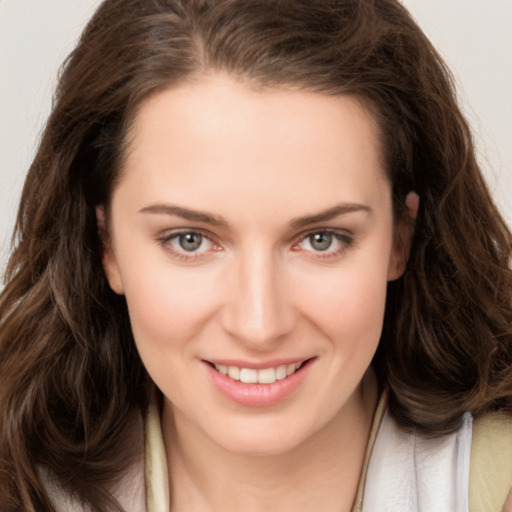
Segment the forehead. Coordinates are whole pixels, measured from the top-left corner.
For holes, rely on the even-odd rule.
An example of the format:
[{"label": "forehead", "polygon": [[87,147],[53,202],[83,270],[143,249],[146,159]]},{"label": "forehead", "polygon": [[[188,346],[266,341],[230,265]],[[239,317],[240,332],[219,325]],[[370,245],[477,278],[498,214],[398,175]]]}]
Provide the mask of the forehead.
[{"label": "forehead", "polygon": [[307,208],[317,208],[317,202],[364,201],[366,195],[379,194],[381,188],[388,186],[381,159],[379,130],[369,111],[356,98],[345,96],[327,96],[317,93],[289,88],[256,89],[226,76],[220,75],[175,87],[155,95],[141,105],[134,119],[129,138],[129,148],[121,182],[130,182],[141,201],[174,200],[176,196],[186,197],[189,206],[206,207],[215,193],[223,193],[228,189],[239,195],[245,195],[248,205],[258,203],[262,197],[278,200],[283,207],[291,207],[299,201]]}]

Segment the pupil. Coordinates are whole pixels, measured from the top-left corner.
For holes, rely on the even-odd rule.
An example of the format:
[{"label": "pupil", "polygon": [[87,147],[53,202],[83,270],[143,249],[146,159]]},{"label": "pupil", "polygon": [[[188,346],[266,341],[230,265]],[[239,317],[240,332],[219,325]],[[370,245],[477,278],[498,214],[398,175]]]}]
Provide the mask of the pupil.
[{"label": "pupil", "polygon": [[317,233],[309,237],[311,245],[315,250],[322,251],[328,250],[332,243],[332,235],[327,233]]},{"label": "pupil", "polygon": [[179,243],[182,248],[187,251],[193,251],[199,248],[202,242],[202,235],[194,233],[188,233],[186,234],[180,235],[179,239]]}]

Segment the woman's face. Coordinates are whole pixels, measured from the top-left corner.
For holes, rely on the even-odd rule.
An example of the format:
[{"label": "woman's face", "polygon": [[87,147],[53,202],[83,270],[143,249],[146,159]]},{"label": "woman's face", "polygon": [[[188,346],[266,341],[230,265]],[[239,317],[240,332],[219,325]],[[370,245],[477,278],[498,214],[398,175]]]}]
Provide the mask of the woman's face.
[{"label": "woman's face", "polygon": [[403,252],[395,240],[390,186],[381,162],[377,127],[368,112],[353,97],[334,97],[283,88],[257,90],[223,76],[213,76],[196,83],[183,85],[156,95],[143,104],[134,122],[125,167],[111,202],[110,239],[105,246],[104,265],[112,289],[126,297],[137,348],[150,376],[165,396],[165,409],[173,414],[177,427],[226,449],[242,453],[280,453],[302,444],[337,421],[349,421],[361,405],[360,383],[372,359],[381,335],[387,282],[400,276],[405,265]]}]

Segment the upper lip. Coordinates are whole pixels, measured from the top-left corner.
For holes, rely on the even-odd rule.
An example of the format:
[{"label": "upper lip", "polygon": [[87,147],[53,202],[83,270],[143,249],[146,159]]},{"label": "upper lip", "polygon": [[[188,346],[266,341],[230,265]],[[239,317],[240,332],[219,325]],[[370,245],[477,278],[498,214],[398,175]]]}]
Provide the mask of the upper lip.
[{"label": "upper lip", "polygon": [[242,368],[258,369],[273,368],[283,365],[302,363],[314,358],[312,357],[307,357],[303,358],[284,358],[276,359],[260,362],[245,361],[236,359],[204,359],[205,362],[210,363],[214,365],[231,366]]}]

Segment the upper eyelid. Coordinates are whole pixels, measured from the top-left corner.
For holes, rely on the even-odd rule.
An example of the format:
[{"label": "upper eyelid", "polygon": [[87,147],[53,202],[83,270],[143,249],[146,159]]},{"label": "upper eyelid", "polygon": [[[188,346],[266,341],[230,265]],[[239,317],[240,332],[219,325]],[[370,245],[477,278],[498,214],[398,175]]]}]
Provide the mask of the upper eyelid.
[{"label": "upper eyelid", "polygon": [[175,229],[164,230],[156,237],[160,240],[169,240],[174,238],[180,235],[190,233],[199,234],[214,243],[217,238],[207,230],[202,229],[198,228],[173,228]]},{"label": "upper eyelid", "polygon": [[351,238],[355,237],[350,230],[338,228],[324,228],[320,227],[320,228],[311,229],[304,231],[299,234],[294,236],[291,240],[296,243],[314,234],[319,233],[325,233],[332,234],[336,236],[345,236]]}]

